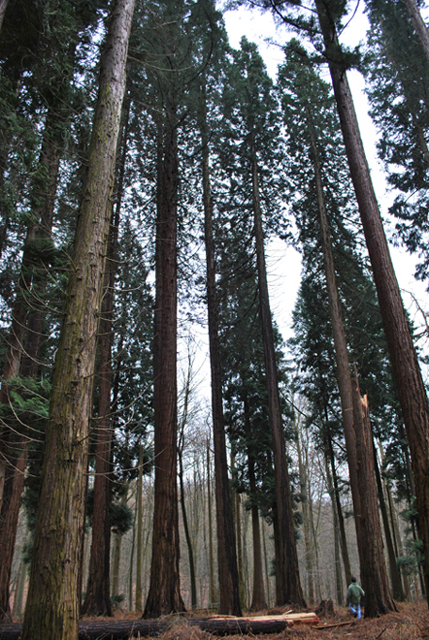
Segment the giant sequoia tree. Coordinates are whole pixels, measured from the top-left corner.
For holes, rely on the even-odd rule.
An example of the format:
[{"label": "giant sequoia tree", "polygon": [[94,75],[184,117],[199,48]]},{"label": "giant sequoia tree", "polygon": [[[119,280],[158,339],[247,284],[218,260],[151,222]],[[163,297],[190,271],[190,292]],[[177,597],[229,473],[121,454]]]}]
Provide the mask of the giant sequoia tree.
[{"label": "giant sequoia tree", "polygon": [[113,175],[121,109],[125,86],[125,67],[134,6],[133,0],[119,0],[113,7],[111,24],[101,64],[98,100],[94,118],[92,139],[88,157],[88,167],[79,216],[66,304],[51,397],[49,422],[47,430],[41,492],[34,541],[34,550],[23,634],[23,638],[35,640],[49,636],[76,640],[80,605],[80,569],[86,483],[87,455],[97,331],[103,281],[102,277],[110,217],[109,200],[113,186]]},{"label": "giant sequoia tree", "polygon": [[203,98],[201,106],[200,123],[202,146],[202,165],[205,247],[206,251],[207,289],[207,297],[211,374],[213,428],[215,455],[216,504],[218,541],[218,548],[220,612],[235,615],[241,615],[236,547],[228,473],[224,416],[222,400],[222,371],[219,332],[219,323],[218,294],[216,288],[216,266],[213,224],[213,207],[210,178],[210,161],[207,113],[206,79],[204,74],[202,85],[202,94]]},{"label": "giant sequoia tree", "polygon": [[238,145],[225,140],[224,163],[231,175],[231,185],[234,190],[235,179],[232,162],[239,169],[242,194],[246,200],[246,207],[253,218],[253,232],[255,243],[259,303],[270,421],[274,463],[276,502],[277,540],[276,549],[276,580],[278,604],[294,603],[301,606],[305,603],[300,583],[289,478],[287,463],[279,393],[272,322],[269,300],[265,259],[265,232],[263,225],[264,208],[274,218],[273,213],[277,204],[277,216],[281,211],[279,196],[274,167],[279,138],[278,110],[272,89],[272,84],[266,72],[261,58],[253,45],[243,38],[240,51],[233,54],[234,63],[231,67],[229,83],[224,92],[224,112],[231,126],[235,128]]},{"label": "giant sequoia tree", "polygon": [[[416,484],[417,499],[425,557],[429,557],[429,404],[410,330],[392,263],[372,182],[360,135],[350,90],[344,70],[344,59],[337,39],[336,26],[343,15],[337,2],[329,7],[322,2],[316,1],[320,25],[323,35],[326,56],[329,66],[349,164],[374,276],[382,319],[400,403],[409,441]],[[427,562],[425,570],[426,592],[429,598],[429,567]]]},{"label": "giant sequoia tree", "polygon": [[[373,272],[383,324],[393,369],[393,373],[409,441],[416,480],[417,499],[425,557],[429,556],[429,405],[417,357],[395,274],[360,134],[352,97],[347,78],[346,69],[356,62],[356,56],[342,47],[338,39],[337,30],[345,13],[345,4],[340,0],[315,0],[313,7],[317,16],[317,21],[313,15],[295,14],[295,3],[286,1],[279,3],[272,0],[261,0],[260,6],[273,9],[283,21],[311,37],[328,63],[349,165]],[[425,577],[427,588],[429,585],[429,570],[426,564]]]},{"label": "giant sequoia tree", "polygon": [[[328,212],[331,206],[335,214],[340,217],[342,193],[339,198],[331,188],[332,173],[344,173],[343,191],[350,179],[345,168],[346,158],[340,151],[341,141],[335,141],[338,125],[333,103],[326,86],[312,70],[309,62],[305,63],[305,51],[299,49],[296,44],[287,50],[289,64],[281,68],[280,83],[289,89],[284,95],[285,118],[289,126],[288,136],[294,149],[299,147],[302,153],[307,153],[314,175],[305,190],[314,192],[312,207],[318,214],[318,223],[320,239],[335,348],[338,382],[340,393],[345,437],[363,584],[369,599],[364,613],[369,616],[385,613],[395,608],[389,592],[382,548],[372,442],[363,431],[364,424],[360,412],[354,410],[354,390],[350,368],[349,353],[338,288]],[[361,497],[365,488],[366,498],[363,502]],[[362,473],[368,466],[368,473]],[[368,443],[365,451],[364,443]],[[306,217],[311,217],[308,211]]]},{"label": "giant sequoia tree", "polygon": [[[1,402],[7,406],[11,401],[7,381],[19,375],[24,379],[38,377],[45,318],[47,314],[46,300],[49,281],[59,260],[51,237],[60,175],[60,165],[70,133],[72,105],[77,103],[79,91],[75,85],[73,75],[77,65],[82,63],[82,53],[77,53],[78,46],[83,44],[98,20],[95,6],[89,3],[84,11],[78,11],[67,3],[63,3],[60,11],[43,16],[50,28],[38,39],[37,46],[39,54],[31,64],[32,76],[27,82],[32,86],[33,108],[38,108],[45,114],[40,153],[30,183],[28,203],[24,204],[25,218],[28,224],[23,248],[19,279],[16,285],[0,395]],[[5,490],[0,519],[0,546],[4,552],[0,573],[0,611],[7,613],[9,581],[27,454],[31,439],[31,429],[26,428],[26,419],[19,424],[7,419],[2,424],[0,442],[2,453],[2,466],[5,470]],[[1,54],[5,74],[12,72],[11,65],[16,52],[12,42],[18,50],[25,45],[20,40],[15,25],[23,16],[15,7],[15,13],[8,17],[8,42],[3,43]],[[8,156],[13,157],[14,139],[12,135]],[[63,49],[60,44],[66,37],[69,45]],[[7,219],[6,211],[2,210],[5,224]],[[39,384],[28,380],[29,385]]]}]

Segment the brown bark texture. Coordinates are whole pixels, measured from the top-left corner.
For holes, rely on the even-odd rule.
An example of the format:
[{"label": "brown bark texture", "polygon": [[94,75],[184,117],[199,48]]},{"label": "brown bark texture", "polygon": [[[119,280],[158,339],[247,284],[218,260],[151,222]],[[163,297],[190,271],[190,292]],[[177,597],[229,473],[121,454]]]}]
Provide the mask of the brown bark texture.
[{"label": "brown bark texture", "polygon": [[209,157],[207,128],[204,103],[204,112],[201,123],[202,143],[202,154],[203,191],[205,224],[205,238],[207,281],[207,298],[211,376],[211,390],[215,469],[216,517],[218,546],[219,613],[241,616],[241,608],[239,590],[239,579],[232,505],[229,485],[222,398],[222,390],[220,348],[218,328],[218,308],[215,279],[216,272],[213,233],[212,206],[210,190]]},{"label": "brown bark texture", "polygon": [[144,613],[144,618],[152,618],[184,611],[185,607],[180,592],[177,469],[177,370],[176,366],[177,348],[177,197],[178,177],[177,154],[177,135],[174,102],[171,97],[165,120],[158,162],[158,215],[156,229],[156,288],[154,342],[154,419],[155,441],[155,492],[152,553],[150,585]]},{"label": "brown bark texture", "polygon": [[377,490],[375,476],[372,434],[369,416],[367,397],[361,398],[357,375],[356,373],[353,382],[355,424],[357,447],[359,490],[365,498],[361,514],[359,554],[361,579],[365,594],[365,617],[368,618],[386,614],[397,609],[390,593],[383,550],[383,539],[380,522]]},{"label": "brown bark texture", "polygon": [[274,462],[276,513],[277,511],[279,543],[276,549],[276,575],[277,605],[293,604],[300,607],[306,606],[300,581],[290,486],[287,464],[279,394],[272,322],[269,300],[264,248],[264,242],[258,180],[257,160],[254,140],[252,135],[251,148],[252,168],[252,191],[258,278],[259,297],[265,368],[268,395],[269,417],[271,429]]},{"label": "brown bark texture", "polygon": [[42,484],[34,537],[34,548],[26,610],[23,627],[23,640],[43,640],[53,637],[64,640],[77,640],[80,603],[80,569],[84,521],[88,442],[98,322],[100,312],[104,262],[111,209],[107,205],[111,196],[121,109],[125,86],[125,72],[128,43],[135,0],[117,0],[114,5],[110,27],[100,66],[99,90],[88,157],[88,165],[79,214],[71,269],[54,375],[42,473]]},{"label": "brown bark texture", "polygon": [[110,596],[110,525],[109,521],[110,485],[112,429],[110,413],[111,409],[110,401],[112,374],[111,365],[112,327],[111,321],[113,308],[113,280],[111,272],[112,263],[110,261],[106,268],[105,281],[105,290],[102,307],[102,317],[100,323],[100,332],[99,413],[96,430],[95,469],[91,548],[88,575],[88,581],[82,613],[87,615],[106,616],[112,616],[112,611]]},{"label": "brown bark texture", "polygon": [[[315,1],[324,38],[326,51],[351,174],[373,272],[383,324],[395,381],[411,453],[421,534],[425,557],[429,560],[429,405],[417,357],[395,274],[360,134],[352,98],[345,71],[338,59],[338,48],[334,23],[326,10],[325,4],[320,0]],[[429,598],[429,561],[426,562],[424,571],[427,597]]]},{"label": "brown bark texture", "polygon": [[17,450],[12,462],[8,467],[8,472],[6,476],[4,498],[0,515],[0,621],[10,619],[9,588],[19,513],[24,482],[25,467],[26,463],[28,448],[28,440],[23,437],[15,444]]}]

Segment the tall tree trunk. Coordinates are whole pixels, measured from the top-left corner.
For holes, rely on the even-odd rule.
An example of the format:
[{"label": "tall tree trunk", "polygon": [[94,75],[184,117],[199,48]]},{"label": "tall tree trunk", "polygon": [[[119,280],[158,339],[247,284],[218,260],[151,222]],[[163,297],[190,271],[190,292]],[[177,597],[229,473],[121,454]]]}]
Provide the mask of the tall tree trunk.
[{"label": "tall tree trunk", "polygon": [[[340,556],[341,544],[341,534],[339,521],[339,517],[334,486],[330,469],[328,455],[326,445],[324,451],[325,466],[328,492],[331,498],[332,510],[332,515],[334,534],[335,569],[336,587],[336,595],[337,603],[340,607],[344,601],[344,593],[342,575]],[[346,548],[346,561],[349,567],[347,548]],[[351,576],[350,567],[349,570],[349,580],[348,585],[350,582]]]},{"label": "tall tree trunk", "polygon": [[417,504],[420,520],[420,527],[426,561],[425,572],[426,595],[429,604],[429,404],[411,334],[390,256],[389,250],[363,147],[348,81],[341,62],[338,58],[338,47],[335,26],[323,0],[315,0],[323,36],[349,164],[373,271],[384,329],[400,404],[410,447],[416,487]]},{"label": "tall tree trunk", "polygon": [[421,16],[416,0],[404,0],[411,22],[416,33],[419,39],[423,49],[426,57],[429,63],[429,33],[426,25]]},{"label": "tall tree trunk", "polygon": [[[32,216],[37,222],[28,228],[22,259],[21,272],[12,313],[12,321],[0,394],[0,403],[9,403],[8,380],[19,374],[23,377],[36,377],[39,366],[39,357],[43,322],[46,310],[38,307],[38,299],[42,298],[47,286],[48,268],[45,259],[45,251],[49,254],[49,250],[58,180],[59,166],[63,148],[63,127],[68,118],[62,105],[50,105],[45,124],[44,139],[39,161],[40,167],[47,173],[43,191],[39,185],[33,187],[33,197]],[[28,439],[21,426],[11,429],[4,423],[0,430],[0,496],[0,545],[2,561],[0,572],[0,621],[5,613],[4,605],[8,600],[10,574],[20,507],[28,445]],[[2,502],[3,486],[6,480],[9,497]]]},{"label": "tall tree trunk", "polygon": [[158,164],[158,206],[156,232],[156,284],[154,350],[153,366],[154,375],[155,485],[152,556],[150,586],[144,613],[145,618],[157,617],[186,610],[180,592],[177,468],[177,260],[177,191],[178,183],[176,114],[174,99],[171,95],[167,100],[167,111],[163,137],[160,141]]},{"label": "tall tree trunk", "polygon": [[118,171],[115,209],[109,208],[112,212],[104,277],[104,290],[100,322],[99,350],[100,354],[99,393],[99,406],[96,436],[95,467],[92,534],[88,582],[82,613],[95,616],[112,616],[112,607],[110,597],[110,541],[111,535],[109,513],[109,507],[111,499],[111,452],[113,433],[111,414],[113,326],[114,292],[115,278],[117,266],[117,249],[121,203],[125,166],[129,112],[129,100],[122,130],[121,143],[118,142],[118,151],[122,148]]},{"label": "tall tree trunk", "polygon": [[34,536],[34,548],[26,610],[23,628],[23,640],[44,640],[48,638],[61,638],[65,640],[76,640],[78,631],[80,584],[80,566],[82,555],[82,533],[84,525],[87,459],[92,397],[92,383],[95,366],[96,340],[102,293],[104,261],[110,220],[108,202],[111,197],[121,110],[125,87],[125,71],[129,36],[134,8],[134,0],[117,0],[113,8],[112,19],[100,67],[99,91],[88,158],[88,165],[76,232],[72,264],[54,374],[42,472],[42,484]]},{"label": "tall tree trunk", "polygon": [[298,468],[299,474],[302,511],[303,521],[306,569],[307,571],[308,595],[308,599],[310,603],[315,603],[314,584],[314,565],[313,550],[310,539],[310,529],[309,506],[308,502],[309,498],[307,488],[307,465],[303,464],[299,429],[299,425],[295,421],[295,436],[298,458]]},{"label": "tall tree trunk", "polygon": [[404,601],[405,597],[401,579],[401,575],[396,561],[397,559],[397,551],[395,551],[394,542],[394,532],[391,530],[383,489],[377,458],[375,447],[373,443],[373,455],[380,509],[382,518],[389,563],[389,568],[390,580],[392,588],[392,595],[395,600]]},{"label": "tall tree trunk", "polygon": [[142,577],[143,545],[143,513],[142,506],[143,472],[143,446],[141,443],[139,449],[138,472],[136,506],[136,525],[137,543],[136,580],[136,585],[135,608],[136,612],[141,612],[143,608]]},{"label": "tall tree trunk", "polygon": [[[346,580],[347,584],[350,584],[352,575],[351,570],[346,536],[345,527],[340,498],[340,493],[338,483],[338,479],[335,466],[335,458],[331,438],[329,436],[325,445],[332,475],[332,482],[336,507],[336,511],[338,519],[341,552]],[[329,472],[329,468],[327,468],[327,473]]]},{"label": "tall tree trunk", "polygon": [[293,604],[299,607],[306,606],[300,582],[299,570],[294,525],[292,502],[287,464],[278,386],[276,360],[266,271],[263,234],[259,190],[256,152],[252,133],[251,147],[252,171],[252,190],[258,277],[259,296],[266,379],[268,392],[269,417],[272,435],[274,464],[276,510],[278,522],[279,543],[277,547],[276,564],[276,577],[277,605]]},{"label": "tall tree trunk", "polygon": [[267,602],[265,594],[263,571],[261,538],[259,520],[259,509],[256,501],[257,492],[255,470],[255,454],[251,445],[251,426],[249,416],[249,411],[247,397],[245,397],[243,402],[244,406],[244,415],[245,421],[246,437],[248,444],[247,450],[250,497],[252,501],[251,508],[252,527],[253,549],[253,581],[252,600],[250,610],[255,611],[260,611],[267,608]]},{"label": "tall tree trunk", "polygon": [[6,478],[3,506],[0,519],[0,620],[10,620],[9,588],[12,565],[21,499],[24,482],[25,468],[28,449],[28,440],[22,439],[20,446],[13,459]]},{"label": "tall tree trunk", "polygon": [[377,492],[375,477],[372,433],[369,416],[367,397],[361,398],[357,374],[355,366],[355,377],[353,381],[355,423],[357,435],[357,447],[359,488],[362,496],[365,496],[364,504],[361,512],[361,524],[360,529],[361,541],[359,545],[360,568],[362,582],[365,592],[365,617],[374,617],[397,610],[396,606],[392,599],[389,588],[383,552],[383,541],[379,516]]},{"label": "tall tree trunk", "polygon": [[214,575],[214,563],[213,540],[212,510],[211,483],[210,449],[210,442],[208,438],[206,447],[207,459],[207,499],[208,521],[209,545],[209,605],[213,605],[213,603],[217,602],[217,598]]},{"label": "tall tree trunk", "polygon": [[[368,446],[368,435],[364,429],[369,425],[364,425],[364,416],[357,407],[351,377],[347,345],[337,286],[329,226],[326,209],[318,150],[309,108],[306,105],[306,111],[312,150],[312,158],[316,183],[321,233],[321,238],[331,319],[334,337],[335,351],[338,374],[338,382],[342,404],[343,420],[354,510],[359,554],[363,586],[367,596],[364,616],[373,617],[396,609],[389,591],[384,558],[381,545],[381,530],[379,518],[375,473],[372,446]],[[365,474],[365,483],[361,480]]]},{"label": "tall tree trunk", "polygon": [[[204,94],[203,99],[204,112],[201,119],[203,190],[205,225],[205,239],[207,274],[207,297],[211,377],[211,392],[213,428],[216,507],[216,516],[218,547],[219,613],[229,615],[241,616],[241,610],[239,590],[239,581],[233,515],[228,475],[224,420],[222,401],[222,381],[218,324],[218,308],[215,279],[216,273],[213,233],[212,204],[210,190],[209,156],[205,98]],[[206,92],[204,83],[202,92]]]}]

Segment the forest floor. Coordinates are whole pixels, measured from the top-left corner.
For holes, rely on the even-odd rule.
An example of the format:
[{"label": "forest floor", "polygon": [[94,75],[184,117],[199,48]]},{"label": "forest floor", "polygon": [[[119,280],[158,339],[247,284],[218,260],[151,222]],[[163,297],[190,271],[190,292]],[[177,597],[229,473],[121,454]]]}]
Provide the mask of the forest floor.
[{"label": "forest floor", "polygon": [[[315,626],[296,624],[278,633],[263,633],[259,637],[264,640],[429,640],[429,611],[426,601],[418,603],[398,604],[398,612],[392,613],[373,619],[356,620],[347,607],[338,607],[333,609],[330,615],[317,612],[320,622]],[[144,640],[219,640],[219,635],[214,635],[201,629],[197,624],[209,618],[220,619],[216,615],[207,611],[197,611],[181,616],[169,616],[154,622],[155,626],[161,622],[164,630],[160,635],[146,636]],[[117,637],[129,638],[130,630],[134,627],[134,637],[140,637],[136,622],[136,615],[122,611],[116,611],[114,618],[85,618],[81,621],[79,637],[88,639]],[[22,628],[20,621],[7,625],[0,625],[0,639],[5,640],[19,640]],[[230,630],[226,640],[255,640],[258,636],[251,634],[232,635]],[[280,610],[274,611],[263,611],[251,615],[264,616],[285,613]],[[309,608],[306,613],[315,612]]]},{"label": "forest floor", "polygon": [[[423,640],[429,640],[429,612],[427,603],[425,602],[398,604],[398,612],[392,613],[373,619],[355,620],[347,607],[335,607],[333,615],[320,615],[320,623],[317,629],[307,625],[296,625],[279,633],[263,635],[264,640]],[[161,635],[157,636],[157,640],[215,640],[216,636],[210,634],[194,626],[190,626],[183,620],[176,620],[170,628]],[[227,636],[228,640],[255,640],[256,635],[231,635]],[[201,617],[202,612],[195,612],[192,617]],[[268,612],[259,612],[258,615],[266,615]]]}]

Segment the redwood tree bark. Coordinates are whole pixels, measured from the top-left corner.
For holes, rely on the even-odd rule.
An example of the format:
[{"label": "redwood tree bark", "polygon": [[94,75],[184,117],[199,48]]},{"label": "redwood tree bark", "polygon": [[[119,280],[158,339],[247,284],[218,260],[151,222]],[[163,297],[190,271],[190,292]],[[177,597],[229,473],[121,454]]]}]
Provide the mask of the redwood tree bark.
[{"label": "redwood tree bark", "polygon": [[79,213],[70,275],[54,375],[42,473],[42,485],[34,536],[34,548],[22,640],[44,640],[48,638],[60,638],[64,640],[76,640],[78,633],[80,586],[80,568],[84,520],[88,442],[92,400],[92,383],[95,365],[96,339],[101,302],[104,262],[111,209],[107,204],[111,196],[121,109],[125,86],[125,71],[128,45],[135,0],[117,0],[114,5],[111,24],[101,62],[99,88],[88,158],[88,166]]},{"label": "redwood tree bark", "polygon": [[273,447],[276,509],[278,525],[277,529],[279,540],[276,549],[276,579],[277,605],[293,604],[300,607],[306,606],[300,581],[289,476],[288,472],[278,386],[275,352],[265,261],[263,232],[262,227],[262,217],[260,205],[256,153],[253,138],[251,144],[252,172],[252,190],[258,277],[259,297],[264,353],[265,370],[267,382],[269,414]]},{"label": "redwood tree bark", "polygon": [[113,432],[111,416],[112,368],[114,291],[115,277],[117,266],[117,245],[127,146],[129,111],[129,100],[122,128],[121,142],[117,147],[121,149],[116,188],[117,195],[114,210],[111,216],[106,264],[104,276],[104,290],[100,323],[99,351],[100,355],[98,414],[96,437],[94,492],[91,546],[87,587],[82,612],[87,615],[112,616],[112,608],[110,596],[110,536],[109,508],[111,497],[111,479],[109,475],[111,471],[111,451]]},{"label": "redwood tree bark", "polygon": [[180,592],[177,469],[177,346],[177,191],[178,183],[176,115],[174,97],[170,95],[167,99],[167,109],[158,162],[158,215],[156,229],[156,287],[154,341],[154,393],[155,467],[155,495],[150,586],[144,613],[146,619],[186,610]]},{"label": "redwood tree bark", "polygon": [[241,608],[239,590],[239,581],[233,513],[229,484],[222,399],[222,381],[218,324],[218,308],[215,279],[216,274],[213,235],[212,204],[210,192],[209,159],[208,140],[205,109],[205,102],[203,106],[204,111],[201,121],[202,147],[203,156],[202,160],[205,238],[207,281],[207,296],[211,381],[211,390],[215,469],[216,517],[218,544],[218,569],[220,604],[219,613],[229,615],[241,616]]},{"label": "redwood tree bark", "polygon": [[365,594],[365,617],[374,617],[398,610],[392,598],[389,587],[383,550],[383,539],[380,522],[377,490],[375,476],[372,434],[368,409],[367,397],[361,398],[358,381],[356,372],[353,382],[353,392],[354,410],[357,439],[358,474],[359,490],[364,498],[361,513],[359,553],[361,579]]},{"label": "redwood tree bark", "polygon": [[429,603],[429,404],[411,334],[395,274],[361,138],[351,93],[341,59],[334,22],[322,0],[315,0],[325,44],[325,54],[328,61],[349,164],[372,267],[386,339],[390,355],[395,383],[409,442],[415,479],[417,504],[419,514],[420,528],[426,562],[424,570],[427,597]]},{"label": "redwood tree bark", "polygon": [[110,527],[109,519],[110,485],[112,428],[110,415],[111,409],[110,401],[112,373],[111,365],[113,292],[109,266],[105,278],[106,283],[102,309],[102,317],[100,323],[100,358],[99,413],[96,430],[95,469],[91,546],[87,587],[82,610],[82,614],[100,616],[112,616],[112,609],[110,595]]}]

